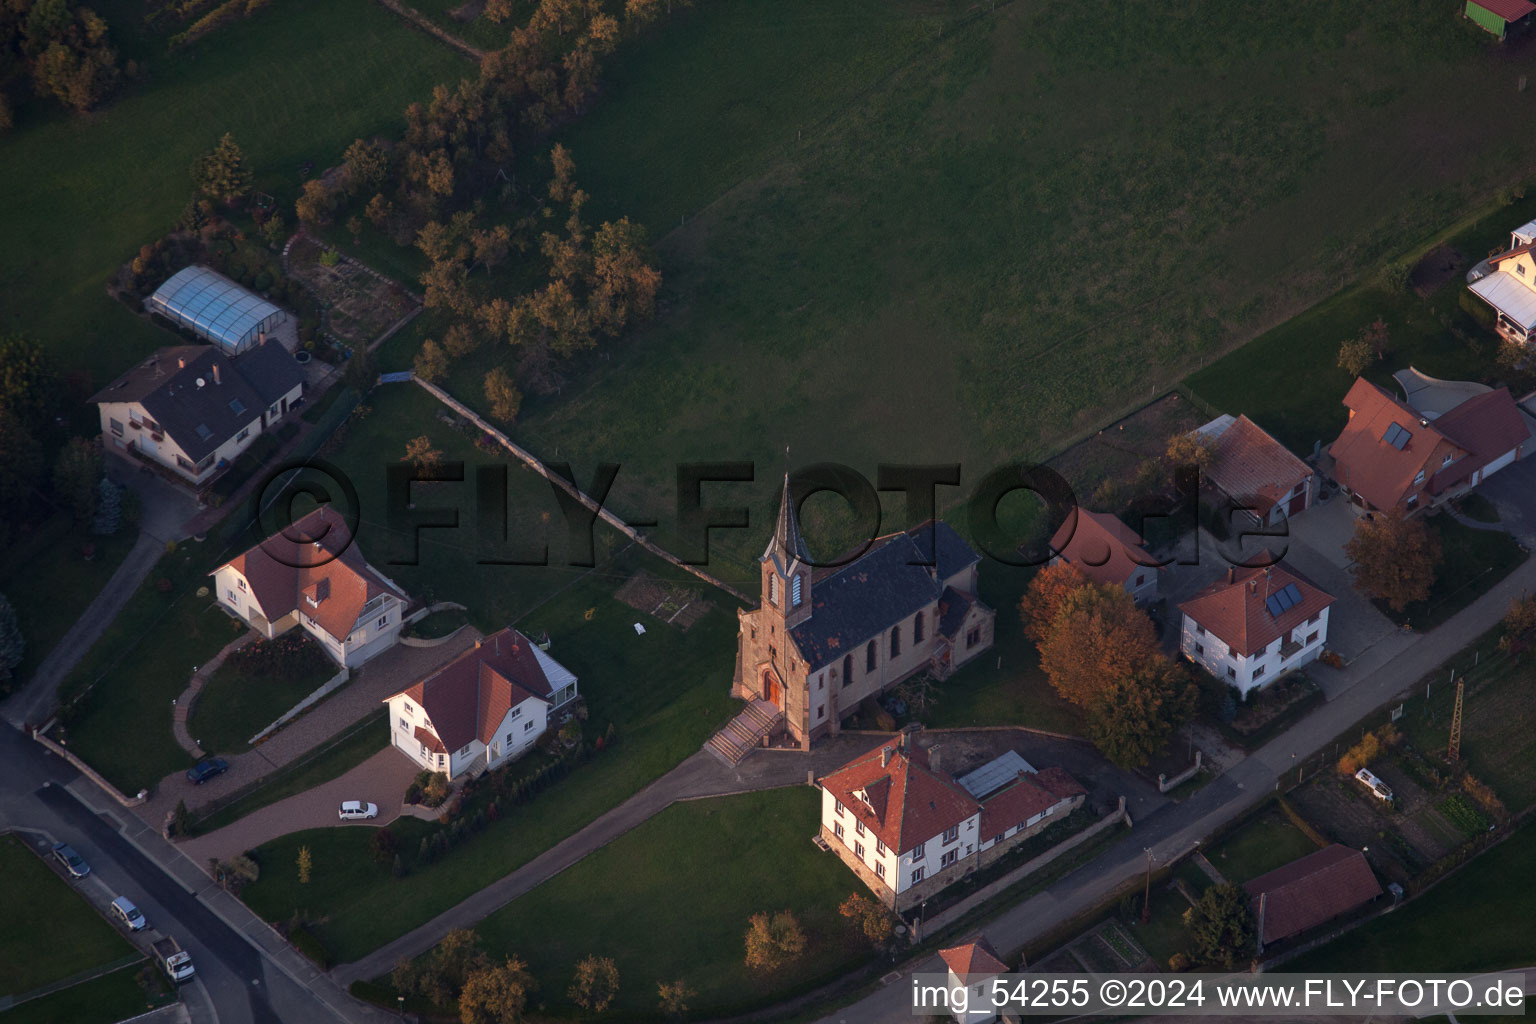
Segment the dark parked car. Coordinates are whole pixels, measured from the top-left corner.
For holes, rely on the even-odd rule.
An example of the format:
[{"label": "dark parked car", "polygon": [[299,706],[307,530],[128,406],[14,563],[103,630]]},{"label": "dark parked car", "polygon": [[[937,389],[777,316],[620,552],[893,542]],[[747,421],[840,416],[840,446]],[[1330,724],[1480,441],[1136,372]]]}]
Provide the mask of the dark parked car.
[{"label": "dark parked car", "polygon": [[222,758],[217,757],[203,760],[186,772],[189,782],[200,785],[228,770],[228,762]]},{"label": "dark parked car", "polygon": [[894,694],[887,694],[879,698],[878,705],[895,717],[900,718],[906,714],[908,710],[906,702]]},{"label": "dark parked car", "polygon": [[55,844],[52,849],[53,856],[64,868],[72,878],[81,879],[89,875],[91,869],[80,854],[67,844],[61,842]]}]

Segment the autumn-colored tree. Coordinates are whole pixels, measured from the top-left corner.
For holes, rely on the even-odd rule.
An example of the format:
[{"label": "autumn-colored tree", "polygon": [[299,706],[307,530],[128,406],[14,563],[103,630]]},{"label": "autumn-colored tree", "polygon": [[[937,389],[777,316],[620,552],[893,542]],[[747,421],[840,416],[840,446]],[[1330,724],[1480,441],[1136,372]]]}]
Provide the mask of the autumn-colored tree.
[{"label": "autumn-colored tree", "polygon": [[1513,600],[1502,621],[1502,633],[1497,644],[1500,650],[1517,657],[1530,647],[1533,640],[1536,640],[1536,597],[1523,596]]},{"label": "autumn-colored tree", "polygon": [[662,276],[652,265],[643,227],[633,223],[626,217],[615,223],[604,223],[598,230],[592,242],[592,265],[590,285],[590,303],[595,329],[610,337],[616,337],[625,327],[647,321],[653,314]]},{"label": "autumn-colored tree", "polygon": [[[11,4],[12,16],[21,15],[14,24],[20,32],[22,56],[30,61],[33,86],[38,95],[54,97],[80,113],[95,107],[113,91],[121,78],[116,53],[109,41],[107,23],[89,7],[70,7],[61,0],[47,2]],[[9,19],[0,14],[0,27]]]},{"label": "autumn-colored tree", "polygon": [[357,138],[346,150],[344,156],[348,192],[355,196],[377,191],[385,183],[389,170],[389,159],[387,151],[377,143]]},{"label": "autumn-colored tree", "polygon": [[249,194],[252,187],[252,173],[246,165],[242,150],[231,133],[225,133],[212,151],[199,158],[193,166],[193,177],[198,190],[203,194],[228,203]]},{"label": "autumn-colored tree", "polygon": [[321,179],[313,178],[303,182],[300,196],[295,205],[296,215],[301,223],[316,226],[324,226],[330,224],[337,205],[337,196]]},{"label": "autumn-colored tree", "polygon": [[1358,377],[1368,368],[1375,358],[1368,342],[1362,336],[1345,340],[1340,346],[1337,363],[1343,369],[1352,377]]},{"label": "autumn-colored tree", "polygon": [[530,993],[537,987],[524,961],[516,957],[509,957],[502,966],[483,967],[470,973],[465,980],[458,1002],[460,1017],[463,1024],[518,1024],[522,1022]]},{"label": "autumn-colored tree", "polygon": [[498,420],[509,423],[514,422],[520,409],[522,395],[504,368],[498,366],[488,372],[484,381],[485,396],[489,404],[491,415]]},{"label": "autumn-colored tree", "polygon": [[298,871],[298,879],[301,884],[308,884],[312,876],[313,860],[310,850],[307,846],[301,846],[298,852],[296,863]]},{"label": "autumn-colored tree", "polygon": [[381,192],[374,195],[365,208],[364,215],[375,227],[382,229],[388,224],[393,211],[393,205]]},{"label": "autumn-colored tree", "polygon": [[447,377],[449,366],[448,358],[442,347],[435,340],[426,339],[413,362],[414,373],[419,377],[430,382],[441,381]]},{"label": "autumn-colored tree", "polygon": [[1359,741],[1345,751],[1336,765],[1339,774],[1346,776],[1354,776],[1359,769],[1367,766],[1381,754],[1381,743],[1374,731],[1366,734]]},{"label": "autumn-colored tree", "polygon": [[1360,520],[1344,551],[1353,564],[1353,573],[1356,587],[1372,599],[1384,601],[1392,610],[1400,613],[1414,602],[1426,600],[1434,583],[1442,552],[1438,537],[1419,519],[1408,518],[1400,507],[1387,512],[1375,514],[1373,518]]},{"label": "autumn-colored tree", "polygon": [[1192,431],[1173,435],[1168,441],[1165,451],[1166,461],[1174,466],[1184,466],[1193,465],[1202,471],[1207,470],[1214,458],[1216,446],[1214,440],[1208,435]]},{"label": "autumn-colored tree", "polygon": [[81,438],[73,438],[60,452],[55,464],[52,481],[55,497],[70,510],[77,522],[89,522],[96,514],[100,482],[103,476],[102,454],[94,441]]},{"label": "autumn-colored tree", "polygon": [[407,441],[406,452],[401,461],[412,463],[418,470],[426,470],[434,467],[441,462],[443,457],[442,452],[434,448],[429,438],[425,434]]},{"label": "autumn-colored tree", "polygon": [[1148,659],[1160,655],[1151,619],[1136,607],[1130,594],[1122,586],[1090,584],[1066,595],[1047,635],[1039,644],[1041,667],[1060,696],[1082,707],[1090,707],[1115,686],[1128,680]]},{"label": "autumn-colored tree", "polygon": [[568,996],[575,1004],[592,1013],[602,1013],[612,1002],[617,994],[619,986],[619,973],[613,958],[590,955],[578,962],[573,982],[568,991]]},{"label": "autumn-colored tree", "polygon": [[391,984],[402,995],[420,995],[435,1005],[444,1007],[453,1006],[467,986],[470,978],[478,972],[491,967],[490,961],[480,948],[478,937],[472,929],[453,929],[432,950],[417,963],[401,960],[391,972]]},{"label": "autumn-colored tree", "polygon": [[1114,682],[1087,707],[1087,734],[1094,744],[1110,761],[1123,768],[1135,768],[1144,764],[1165,747],[1176,730],[1193,716],[1198,702],[1198,689],[1182,667],[1155,654],[1133,668],[1128,677]]},{"label": "autumn-colored tree", "polygon": [[462,358],[477,349],[480,343],[480,336],[470,324],[464,323],[453,323],[444,334],[442,345],[447,353],[454,358]]},{"label": "autumn-colored tree", "polygon": [[363,227],[363,221],[358,216],[354,215],[349,217],[346,223],[346,228],[348,232],[352,237],[355,245],[360,244]]},{"label": "autumn-colored tree", "polygon": [[1019,610],[1026,636],[1037,644],[1044,640],[1049,633],[1068,595],[1090,584],[1089,580],[1076,565],[1065,561],[1057,561],[1036,572],[1020,601]]},{"label": "autumn-colored tree", "polygon": [[888,940],[892,932],[894,923],[891,912],[883,905],[867,896],[856,893],[846,898],[839,907],[840,915],[858,927],[866,939],[877,947]]},{"label": "autumn-colored tree", "polygon": [[1391,340],[1388,327],[1383,318],[1379,317],[1371,323],[1362,328],[1359,336],[1364,342],[1376,360],[1384,359],[1391,350]]},{"label": "autumn-colored tree", "polygon": [[806,935],[792,912],[786,910],[772,914],[760,913],[751,916],[745,938],[746,966],[759,971],[771,971],[796,960],[806,949]]},{"label": "autumn-colored tree", "polygon": [[688,1001],[697,994],[682,979],[671,982],[658,982],[659,1007],[666,1020],[677,1021],[685,1019],[688,1008]]}]

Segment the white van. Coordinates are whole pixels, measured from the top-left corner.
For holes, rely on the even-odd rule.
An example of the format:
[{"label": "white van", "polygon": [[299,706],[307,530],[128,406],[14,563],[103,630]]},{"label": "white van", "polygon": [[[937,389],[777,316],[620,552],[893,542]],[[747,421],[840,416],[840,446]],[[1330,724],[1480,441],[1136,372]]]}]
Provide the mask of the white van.
[{"label": "white van", "polygon": [[147,923],[144,917],[137,907],[128,898],[120,896],[113,900],[111,906],[113,915],[120,919],[125,926],[131,931],[140,931],[147,927]]},{"label": "white van", "polygon": [[1373,795],[1385,802],[1392,802],[1394,798],[1392,790],[1381,780],[1366,768],[1361,768],[1355,773],[1355,778],[1365,784],[1371,791]]}]

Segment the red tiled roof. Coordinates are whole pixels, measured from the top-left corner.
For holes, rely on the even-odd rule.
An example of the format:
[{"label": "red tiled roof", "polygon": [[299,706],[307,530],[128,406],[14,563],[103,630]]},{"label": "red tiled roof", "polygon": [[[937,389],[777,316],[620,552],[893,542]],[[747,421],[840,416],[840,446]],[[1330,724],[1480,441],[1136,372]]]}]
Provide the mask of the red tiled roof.
[{"label": "red tiled roof", "polygon": [[[1507,21],[1514,21],[1536,9],[1536,5],[1531,4],[1526,0],[1474,0],[1478,5],[1503,18]],[[1501,262],[1523,254],[1532,250],[1532,243],[1526,243],[1489,258],[1490,265],[1495,266]],[[1523,12],[1512,16],[1502,13],[1499,8],[1506,6],[1513,9],[1523,8]]]},{"label": "red tiled roof", "polygon": [[1256,921],[1263,895],[1263,942],[1270,943],[1299,934],[1374,899],[1382,893],[1381,887],[1361,851],[1334,844],[1245,883]]},{"label": "red tiled roof", "polygon": [[1499,388],[1470,398],[1446,412],[1433,421],[1435,427],[1459,446],[1471,453],[1470,457],[1458,460],[1436,475],[1432,485],[1438,491],[1459,483],[1491,461],[1526,443],[1531,436],[1525,421],[1507,388]]},{"label": "red tiled roof", "polygon": [[1266,516],[1276,503],[1288,496],[1300,482],[1312,476],[1313,470],[1245,415],[1241,415],[1216,438],[1212,461],[1205,473],[1218,488],[1236,501],[1254,509],[1259,516]]},{"label": "red tiled roof", "polygon": [[421,726],[415,726],[414,735],[417,741],[424,745],[431,752],[437,754],[446,754],[447,750],[434,732]]},{"label": "red tiled roof", "polygon": [[1077,566],[1093,583],[1123,585],[1139,569],[1157,570],[1157,566],[1144,551],[1145,541],[1115,516],[1110,514],[1093,512],[1078,508],[1063,524],[1052,539],[1051,546],[1063,560]]},{"label": "red tiled roof", "polygon": [[365,605],[372,599],[387,592],[403,599],[404,595],[369,566],[355,543],[350,543],[350,531],[343,517],[326,504],[227,563],[245,577],[264,615],[273,622],[296,610],[314,619],[328,634],[342,642],[352,632]]},{"label": "red tiled roof", "polygon": [[1068,799],[1087,792],[1064,769],[1053,767],[1034,774],[1021,772],[1015,780],[986,798],[981,805],[980,835],[983,840],[993,838]]},{"label": "red tiled roof", "polygon": [[[1424,485],[1413,482],[1421,470],[1429,477],[1439,472],[1447,454],[1462,459],[1469,453],[1440,432],[1437,421],[1424,421],[1420,415],[1379,387],[1359,377],[1342,402],[1352,411],[1348,423],[1329,449],[1336,462],[1334,474],[1339,483],[1358,494],[1372,506],[1385,511],[1396,507]],[[1410,436],[1401,449],[1383,440],[1394,424]]]},{"label": "red tiled roof", "polygon": [[1080,795],[1086,795],[1086,789],[1064,769],[1058,766],[1052,766],[1039,770],[1034,777],[1034,781],[1059,799],[1067,799]]},{"label": "red tiled roof", "polygon": [[[1235,568],[1178,606],[1181,611],[1229,646],[1235,654],[1248,658],[1264,649],[1277,638],[1288,636],[1297,627],[1332,604],[1334,598],[1280,562],[1270,568]],[[1302,595],[1302,600],[1277,617],[1271,615],[1266,604],[1267,598],[1293,582]]]},{"label": "red tiled roof", "polygon": [[549,700],[551,685],[532,649],[532,643],[518,631],[509,627],[482,641],[430,675],[401,692],[423,708],[437,735],[449,750],[458,751],[476,738],[488,745],[508,711],[529,699]]},{"label": "red tiled roof", "polygon": [[1007,966],[985,935],[981,933],[975,941],[958,946],[940,950],[939,954],[946,965],[959,979],[963,984],[967,984],[974,978],[988,977],[1007,972]]},{"label": "red tiled roof", "polygon": [[[900,855],[958,825],[979,811],[980,805],[946,773],[930,770],[921,751],[910,755],[900,749],[899,742],[889,743],[857,758],[820,780],[820,785],[886,845]],[[881,751],[891,751],[888,765],[881,766]],[[855,794],[861,790],[869,799],[869,804]]]}]

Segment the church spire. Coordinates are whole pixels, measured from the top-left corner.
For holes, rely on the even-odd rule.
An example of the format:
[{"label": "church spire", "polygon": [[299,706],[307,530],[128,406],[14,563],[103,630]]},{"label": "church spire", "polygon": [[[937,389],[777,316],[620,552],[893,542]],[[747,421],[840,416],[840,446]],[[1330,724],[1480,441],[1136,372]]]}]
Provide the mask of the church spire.
[{"label": "church spire", "polygon": [[781,571],[787,572],[795,562],[810,562],[810,555],[801,533],[790,484],[789,474],[786,470],[777,522],[773,538],[762,556],[763,562],[775,557]]}]

